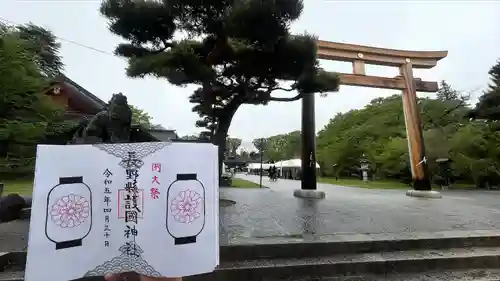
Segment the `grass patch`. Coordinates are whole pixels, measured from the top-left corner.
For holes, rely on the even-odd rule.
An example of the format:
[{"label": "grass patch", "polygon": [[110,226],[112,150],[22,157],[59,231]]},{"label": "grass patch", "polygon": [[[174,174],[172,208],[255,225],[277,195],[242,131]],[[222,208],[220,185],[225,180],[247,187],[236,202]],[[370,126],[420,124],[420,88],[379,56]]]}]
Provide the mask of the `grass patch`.
[{"label": "grass patch", "polygon": [[258,184],[253,182],[238,178],[233,178],[231,187],[236,188],[258,188],[261,186]]},{"label": "grass patch", "polygon": [[[411,189],[411,186],[397,181],[391,180],[378,180],[365,182],[359,179],[350,179],[340,178],[337,180],[333,178],[319,178],[318,181],[319,182],[337,185],[355,187],[371,189]],[[472,184],[462,183],[455,184],[448,190],[476,190],[477,188]],[[441,190],[441,186],[434,185],[431,187],[435,190]]]},{"label": "grass patch", "polygon": [[[358,179],[345,179],[323,178],[318,178],[318,182],[337,185],[373,189],[410,189],[410,186],[396,181],[386,180],[379,180],[366,182],[366,183]],[[31,179],[22,179],[24,180],[10,181],[5,181],[4,195],[14,193],[31,196],[32,195],[33,183]],[[236,188],[259,188],[260,184],[238,178],[233,178],[231,187]],[[449,190],[477,190],[474,184],[460,183],[455,185]],[[433,186],[433,189],[440,190],[439,186]]]},{"label": "grass patch", "polygon": [[27,195],[31,196],[32,195],[33,185],[33,180],[31,179],[24,179],[22,180],[12,181],[8,181],[4,182],[4,193],[2,194],[7,194],[16,193],[20,195]]},{"label": "grass patch", "polygon": [[[10,180],[4,182],[4,195],[10,194],[12,193],[16,193],[20,195],[26,195],[31,196],[33,188],[33,181],[30,179],[25,179],[21,180],[14,181]],[[238,178],[233,178],[231,187],[238,188],[258,188],[261,186],[258,184],[253,182]]]},{"label": "grass patch", "polygon": [[346,179],[340,178],[337,180],[333,178],[319,178],[318,181],[324,183],[346,186],[365,188],[372,189],[408,189],[411,187],[408,185],[400,182],[387,180],[380,180],[364,182],[364,181],[357,179]]},{"label": "grass patch", "polygon": [[[457,184],[453,184],[453,186],[448,190],[487,190],[485,189],[478,189],[475,184],[471,183],[455,183]],[[432,187],[435,189],[441,188],[439,187]]]}]

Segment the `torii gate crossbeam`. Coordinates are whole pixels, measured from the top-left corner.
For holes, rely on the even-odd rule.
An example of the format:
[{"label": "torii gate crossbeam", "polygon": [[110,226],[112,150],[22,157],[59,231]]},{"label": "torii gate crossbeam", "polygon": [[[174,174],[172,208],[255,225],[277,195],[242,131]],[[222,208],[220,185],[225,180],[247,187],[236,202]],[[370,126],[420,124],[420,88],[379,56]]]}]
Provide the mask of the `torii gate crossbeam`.
[{"label": "torii gate crossbeam", "polygon": [[[406,126],[413,188],[406,195],[428,197],[441,197],[438,193],[432,192],[426,157],[419,112],[417,102],[416,92],[435,92],[439,89],[437,82],[424,81],[413,77],[413,68],[429,69],[437,65],[437,62],[447,56],[448,51],[411,51],[388,49],[318,40],[317,43],[319,59],[348,62],[352,63],[353,74],[340,74],[340,84],[347,85],[402,90],[403,108]],[[323,198],[325,193],[317,191],[316,176],[316,157],[314,95],[307,95],[302,98],[302,163],[301,190],[295,190],[294,195],[298,197],[304,197]],[[367,76],[365,70],[365,64],[379,65],[399,68],[400,75],[393,78],[374,76]]]}]

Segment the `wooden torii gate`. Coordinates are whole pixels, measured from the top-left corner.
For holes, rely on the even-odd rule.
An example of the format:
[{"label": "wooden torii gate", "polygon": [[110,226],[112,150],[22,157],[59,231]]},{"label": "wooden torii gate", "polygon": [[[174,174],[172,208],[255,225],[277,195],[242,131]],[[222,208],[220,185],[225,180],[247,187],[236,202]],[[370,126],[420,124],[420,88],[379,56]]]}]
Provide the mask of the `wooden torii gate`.
[{"label": "wooden torii gate", "polygon": [[[423,81],[413,76],[413,68],[429,69],[437,65],[438,61],[447,56],[448,51],[410,51],[379,48],[359,45],[339,43],[317,40],[318,59],[337,61],[352,62],[353,74],[340,73],[340,84],[345,85],[402,90],[402,97],[411,169],[413,190],[408,191],[407,196],[440,197],[439,193],[432,192],[425,150],[417,101],[416,92],[435,92],[439,89],[437,82]],[[321,198],[325,197],[324,193],[316,191],[316,159],[314,95],[305,95],[302,99],[302,164],[301,189],[294,192],[295,196]],[[365,75],[365,64],[399,67],[400,75],[393,78]]]}]

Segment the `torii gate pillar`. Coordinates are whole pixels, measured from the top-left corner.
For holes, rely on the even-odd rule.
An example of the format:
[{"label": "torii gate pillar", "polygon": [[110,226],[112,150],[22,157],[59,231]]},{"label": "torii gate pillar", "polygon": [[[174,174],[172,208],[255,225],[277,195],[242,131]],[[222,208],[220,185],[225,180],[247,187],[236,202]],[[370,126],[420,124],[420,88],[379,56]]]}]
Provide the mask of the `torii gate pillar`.
[{"label": "torii gate pillar", "polygon": [[[407,135],[413,189],[407,192],[408,196],[435,198],[442,198],[439,193],[431,190],[431,185],[426,156],[417,101],[416,92],[436,92],[438,88],[437,82],[422,81],[413,77],[413,68],[429,69],[437,65],[437,61],[447,56],[447,51],[408,51],[378,48],[358,45],[339,43],[317,40],[318,54],[319,59],[352,62],[353,74],[340,74],[340,84],[348,85],[392,89],[398,89],[402,91],[402,99]],[[318,198],[325,198],[324,192],[317,190],[316,175],[314,98],[312,94],[302,97],[302,159],[301,190],[294,191],[295,197]],[[400,76],[392,78],[365,75],[365,64],[370,64],[396,67],[400,68]]]}]

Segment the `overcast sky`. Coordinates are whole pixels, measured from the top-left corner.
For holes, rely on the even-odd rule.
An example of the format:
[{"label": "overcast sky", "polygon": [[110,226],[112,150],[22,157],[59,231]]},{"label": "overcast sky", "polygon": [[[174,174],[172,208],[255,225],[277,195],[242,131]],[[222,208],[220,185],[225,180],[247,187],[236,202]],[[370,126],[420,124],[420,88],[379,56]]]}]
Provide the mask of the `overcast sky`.
[{"label": "overcast sky", "polygon": [[[455,88],[461,90],[472,90],[484,87],[488,82],[487,72],[500,56],[500,1],[347,1],[305,0],[305,10],[299,21],[294,24],[292,30],[298,33],[306,31],[325,40],[397,49],[420,50],[449,50],[449,55],[432,70],[416,70],[415,75],[425,80],[446,80]],[[179,135],[193,134],[199,131],[194,125],[198,115],[192,113],[188,98],[193,88],[181,88],[169,85],[167,81],[152,79],[129,79],[125,74],[126,63],[123,59],[109,55],[122,40],[108,31],[106,21],[98,12],[100,1],[96,0],[0,0],[0,17],[16,23],[32,22],[52,30],[58,37],[92,47],[105,53],[82,47],[67,41],[62,42],[61,54],[66,65],[66,75],[91,92],[107,102],[113,93],[122,92],[128,96],[130,103],[146,111],[154,118],[154,122],[176,130]],[[292,103],[272,103],[266,106],[244,106],[237,112],[230,129],[230,135],[244,139],[244,146],[248,146],[252,139],[300,129],[300,101]],[[316,130],[322,129],[336,113],[364,107],[372,98],[388,96],[398,92],[389,90],[341,86],[339,93],[331,93],[325,98],[316,98]],[[392,77],[398,74],[397,69],[373,66],[367,69],[367,74]],[[351,72],[350,64],[322,61],[323,67],[330,71]]]}]

